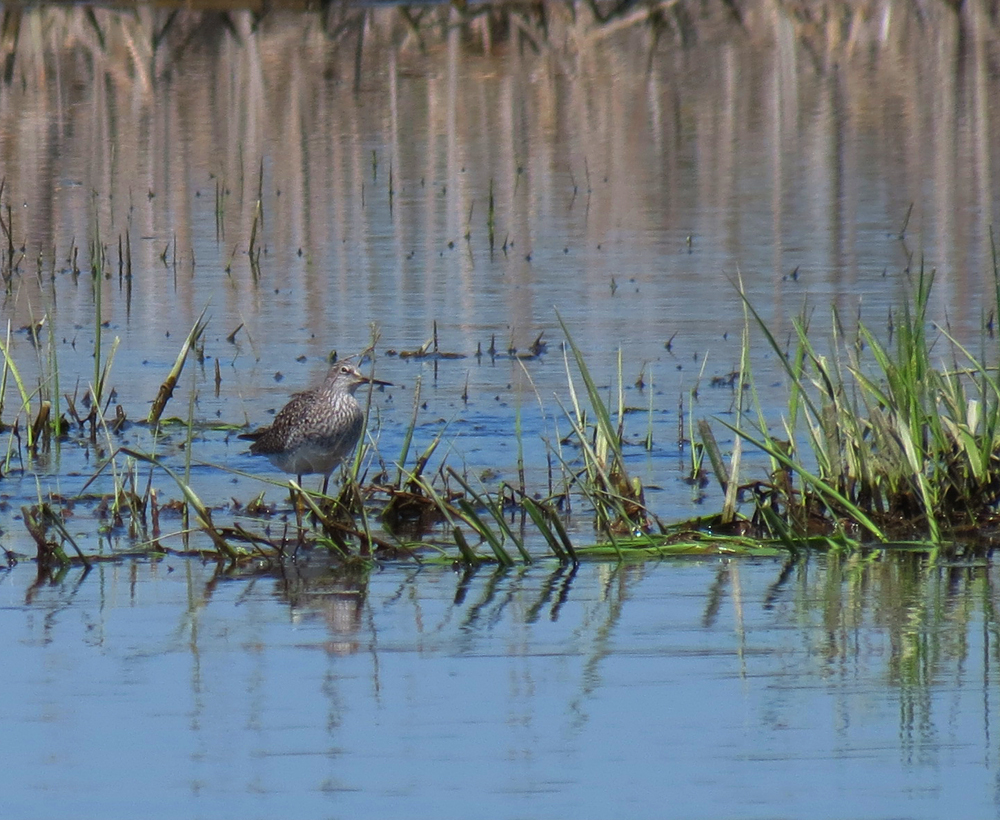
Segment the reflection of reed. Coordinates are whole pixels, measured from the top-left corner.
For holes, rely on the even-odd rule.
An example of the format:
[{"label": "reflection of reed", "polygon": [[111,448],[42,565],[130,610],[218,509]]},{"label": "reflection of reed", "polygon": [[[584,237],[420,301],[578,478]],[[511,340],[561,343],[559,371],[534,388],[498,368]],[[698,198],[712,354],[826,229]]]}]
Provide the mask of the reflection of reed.
[{"label": "reflection of reed", "polygon": [[[852,676],[856,667],[877,657],[884,666],[886,682],[905,691],[926,690],[969,662],[971,631],[983,622],[990,623],[995,619],[991,602],[995,596],[991,569],[979,561],[944,567],[929,563],[925,555],[893,551],[876,560],[858,554],[841,556],[833,553],[788,564],[782,570],[779,583],[768,592],[768,607],[783,599],[792,609],[791,620],[814,636],[814,651],[829,676]],[[992,649],[983,656],[997,661]]]},{"label": "reflection of reed", "polygon": [[[505,708],[526,726],[543,725],[542,710],[552,705],[543,690],[554,689],[573,731],[589,721],[595,698],[621,697],[624,678],[636,670],[674,684],[685,662],[701,658],[696,669],[708,670],[707,681],[740,677],[746,688],[747,721],[759,718],[764,727],[803,720],[803,695],[828,692],[836,704],[829,712],[863,717],[871,699],[899,704],[899,741],[903,755],[935,753],[941,736],[956,729],[950,703],[972,705],[981,692],[983,713],[964,711],[959,724],[964,734],[979,725],[988,733],[998,671],[995,569],[983,563],[930,564],[925,556],[890,550],[880,554],[803,556],[784,565],[739,561],[661,562],[657,564],[596,564],[469,569],[458,575],[443,567],[387,567],[373,580],[326,564],[318,553],[265,573],[213,571],[198,560],[134,561],[75,568],[33,584],[22,574],[10,586],[25,586],[24,607],[44,615],[27,621],[33,642],[73,644],[67,658],[79,650],[75,623],[87,624],[87,642],[115,654],[125,634],[147,655],[184,648],[191,654],[192,695],[203,691],[202,666],[231,666],[235,645],[268,668],[287,646],[287,628],[268,629],[283,620],[270,603],[323,627],[301,632],[303,646],[321,646],[333,656],[370,651],[372,692],[387,686],[408,696],[425,693],[411,677],[380,677],[398,655],[495,658],[510,680],[505,701],[489,701],[500,713]],[[267,689],[268,676],[237,680],[225,673],[224,697]],[[837,724],[836,731],[853,744],[858,740],[849,727]],[[324,688],[335,714],[340,691]],[[436,691],[435,698],[454,698],[454,691]],[[179,622],[164,616],[174,608]]]},{"label": "reflection of reed", "polygon": [[[196,272],[232,269],[234,283],[249,271],[245,252],[256,209],[258,168],[264,164],[265,290],[282,289],[281,308],[311,329],[334,323],[365,328],[388,289],[419,308],[421,322],[449,312],[460,328],[491,294],[482,287],[487,184],[496,183],[498,245],[506,239],[510,282],[532,286],[541,274],[529,257],[549,239],[539,225],[564,224],[567,250],[604,248],[582,256],[576,286],[596,303],[604,298],[620,252],[660,270],[664,254],[689,235],[708,238],[736,258],[761,237],[774,251],[767,263],[776,278],[799,265],[811,267],[817,287],[841,288],[859,280],[867,260],[862,246],[915,206],[910,230],[935,243],[953,300],[968,307],[976,273],[990,268],[988,228],[995,218],[997,91],[989,66],[996,53],[996,30],[980,3],[933,6],[916,13],[909,4],[728,4],[675,2],[615,5],[525,3],[360,9],[334,3],[319,13],[255,15],[246,10],[179,11],[166,4],[126,13],[98,9],[5,7],[0,54],[0,147],[11,201],[29,205],[14,227],[47,268],[58,269],[71,239],[91,236],[98,224],[108,245],[129,231],[140,270],[161,272],[163,248],[178,247],[165,276],[151,276],[138,291],[137,321],[161,325],[164,299],[178,297],[189,324],[205,304]],[[504,321],[527,340],[536,334],[537,311],[531,287],[514,287]],[[234,285],[227,294],[229,312],[252,320],[267,307],[259,292]],[[198,194],[209,198],[212,174],[223,186],[221,241],[199,209]],[[880,145],[898,145],[904,159],[893,166],[874,167]],[[680,299],[701,292],[694,274],[677,284]],[[653,302],[639,319],[653,321],[666,307]],[[611,253],[625,225],[631,245]],[[421,342],[427,327],[411,320],[413,340]],[[441,252],[449,240],[466,251],[450,256]]]}]

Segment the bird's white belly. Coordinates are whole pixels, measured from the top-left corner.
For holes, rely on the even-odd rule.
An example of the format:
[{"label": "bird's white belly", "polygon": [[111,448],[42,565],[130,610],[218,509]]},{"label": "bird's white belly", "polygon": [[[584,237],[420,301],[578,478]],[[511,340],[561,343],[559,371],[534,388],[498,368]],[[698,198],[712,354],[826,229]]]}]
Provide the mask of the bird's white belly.
[{"label": "bird's white belly", "polygon": [[304,443],[293,450],[284,452],[267,454],[271,462],[279,469],[285,472],[298,475],[309,474],[329,474],[338,466],[343,459],[343,454],[338,451],[332,451],[329,446],[324,447],[316,444]]}]

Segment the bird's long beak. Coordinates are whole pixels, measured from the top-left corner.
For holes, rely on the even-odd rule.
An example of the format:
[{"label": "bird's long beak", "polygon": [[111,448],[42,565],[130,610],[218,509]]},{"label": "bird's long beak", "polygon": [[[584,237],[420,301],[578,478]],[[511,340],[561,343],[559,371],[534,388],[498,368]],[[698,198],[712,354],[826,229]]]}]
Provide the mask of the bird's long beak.
[{"label": "bird's long beak", "polygon": [[390,382],[381,380],[370,377],[366,377],[366,382],[378,386],[395,386]]}]

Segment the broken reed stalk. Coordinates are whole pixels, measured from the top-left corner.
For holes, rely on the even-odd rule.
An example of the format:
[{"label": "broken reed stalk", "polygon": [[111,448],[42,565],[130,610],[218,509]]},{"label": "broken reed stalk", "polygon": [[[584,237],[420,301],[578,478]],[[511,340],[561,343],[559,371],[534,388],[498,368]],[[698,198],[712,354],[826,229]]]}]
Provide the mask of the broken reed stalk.
[{"label": "broken reed stalk", "polygon": [[224,200],[225,182],[216,175],[215,182],[215,218],[216,240],[218,242],[225,240],[224,217]]},{"label": "broken reed stalk", "polygon": [[1,272],[5,280],[9,280],[13,276],[14,270],[14,246],[12,236],[12,209],[9,202],[7,206],[7,219],[3,220],[2,207],[3,192],[6,186],[6,177],[4,176],[0,181],[0,228],[7,243],[7,260],[3,270]]},{"label": "broken reed stalk", "polygon": [[190,485],[158,459],[153,456],[128,448],[123,447],[118,450],[127,455],[150,464],[164,471],[177,485],[184,496],[187,503],[195,512],[200,528],[209,537],[219,554],[232,561],[238,560],[243,554],[230,545],[221,532],[213,523],[210,510],[193,490]]},{"label": "broken reed stalk", "polygon": [[103,411],[107,411],[107,405],[110,404],[110,396],[102,409],[99,400],[103,397],[109,378],[116,353],[120,344],[120,338],[117,336],[113,339],[111,349],[106,360],[103,365],[99,370],[98,380],[92,392],[94,393],[94,401],[93,406]]},{"label": "broken reed stalk", "polygon": [[71,563],[63,548],[61,543],[51,540],[48,536],[49,528],[55,529],[63,542],[68,542],[73,548],[80,562],[88,569],[91,562],[67,530],[60,515],[55,512],[49,503],[42,501],[40,497],[38,503],[32,506],[21,506],[22,519],[29,534],[36,543],[36,556],[40,569],[49,567],[54,562],[65,567]]},{"label": "broken reed stalk", "polygon": [[494,183],[492,176],[489,185],[488,205],[487,214],[487,226],[488,240],[491,259],[494,253],[495,241],[495,205],[493,187],[494,189]]},{"label": "broken reed stalk", "polygon": [[34,450],[34,431],[31,421],[31,401],[34,394],[28,391],[20,372],[11,354],[11,325],[8,319],[6,339],[6,344],[0,344],[0,352],[4,359],[4,366],[2,384],[6,387],[7,374],[10,373],[14,380],[21,398],[21,406],[15,419],[15,426],[17,422],[17,418],[23,410],[26,421],[26,428],[28,439],[27,443],[29,450]]},{"label": "broken reed stalk", "polygon": [[523,433],[521,395],[518,391],[515,409],[515,435],[517,446],[518,489],[522,497],[527,496],[526,486]]},{"label": "broken reed stalk", "polygon": [[261,229],[263,229],[263,216],[261,202],[258,198],[255,204],[250,238],[248,248],[248,252],[251,268],[251,272],[255,280],[260,277],[260,256],[261,250],[257,245],[258,222],[261,222]]},{"label": "broken reed stalk", "polygon": [[52,385],[51,394],[52,416],[49,431],[55,438],[57,442],[63,431],[63,424],[61,406],[60,383],[57,350],[54,333],[54,322],[47,322],[49,361],[49,367]]},{"label": "broken reed stalk", "polygon": [[60,545],[48,538],[48,526],[49,520],[44,508],[48,505],[25,506],[21,507],[22,519],[29,534],[36,543],[36,558],[41,569],[57,563],[61,566],[66,566],[71,562]]},{"label": "broken reed stalk", "polygon": [[205,330],[208,322],[204,319],[207,309],[207,305],[188,334],[182,346],[167,378],[161,385],[146,421],[152,425],[157,424],[167,403],[171,397],[190,351]]},{"label": "broken reed stalk", "polygon": [[404,472],[419,414],[422,381],[422,377],[418,375],[415,381],[413,393],[412,414],[410,421],[405,430],[398,463],[395,487],[401,490],[403,485]]},{"label": "broken reed stalk", "polygon": [[102,310],[102,296],[103,290],[102,285],[103,277],[95,273],[93,280],[94,302],[94,364],[93,399],[95,406],[100,406],[102,397],[101,392],[101,362]]}]

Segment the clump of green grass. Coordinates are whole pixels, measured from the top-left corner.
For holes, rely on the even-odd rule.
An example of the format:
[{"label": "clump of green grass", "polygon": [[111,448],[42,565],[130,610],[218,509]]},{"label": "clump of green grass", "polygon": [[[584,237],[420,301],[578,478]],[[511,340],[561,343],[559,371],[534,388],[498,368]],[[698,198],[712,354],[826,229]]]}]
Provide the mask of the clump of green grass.
[{"label": "clump of green grass", "polygon": [[[550,463],[563,470],[558,496],[550,474],[546,495],[526,485],[519,406],[515,420],[518,449],[518,478],[489,487],[438,460],[449,426],[442,424],[422,450],[414,445],[421,390],[415,389],[412,418],[396,463],[386,468],[377,453],[378,441],[366,432],[337,499],[308,493],[290,482],[313,520],[276,536],[218,523],[191,485],[195,390],[190,391],[184,470],[173,468],[157,455],[114,446],[116,429],[93,399],[104,394],[114,350],[102,365],[90,395],[92,426],[104,430],[107,447],[115,488],[110,507],[117,527],[128,517],[131,536],[153,550],[164,550],[152,477],[160,470],[180,488],[185,515],[182,536],[193,530],[211,540],[211,554],[224,563],[244,565],[288,558],[288,545],[317,544],[345,563],[396,557],[508,566],[550,557],[569,564],[586,559],[640,560],[674,555],[731,554],[761,555],[815,548],[849,551],[869,544],[921,539],[923,550],[995,524],[1000,485],[1000,382],[987,357],[1000,353],[985,331],[978,356],[927,320],[934,275],[919,272],[911,295],[882,338],[862,323],[849,338],[834,310],[831,345],[821,349],[806,313],[793,322],[791,346],[783,348],[746,296],[742,359],[733,376],[736,392],[734,419],[720,422],[737,437],[731,453],[724,453],[709,422],[689,416],[689,434],[700,439],[691,474],[714,471],[725,494],[720,514],[665,526],[646,505],[642,485],[626,469],[624,370],[619,356],[617,385],[598,387],[579,348],[563,323],[568,400],[560,405],[573,433],[548,448]],[[39,561],[55,567],[86,558],[61,525],[58,509],[40,495],[38,505],[24,511],[26,526],[38,545]],[[787,403],[776,423],[758,397],[753,376],[750,336],[760,332],[787,376]],[[17,411],[31,444],[50,423],[29,424],[37,394],[22,380],[11,355],[8,330],[0,381],[14,380],[21,401]],[[156,440],[161,411],[204,327],[204,314],[189,332],[156,408],[147,421]],[[763,452],[771,464],[762,479],[740,483],[745,448]],[[593,534],[583,538],[566,523],[572,497],[575,508],[593,516]],[[151,465],[145,488],[136,466]],[[382,465],[375,479],[366,476],[373,463]]]},{"label": "clump of green grass", "polygon": [[641,483],[628,475],[623,454],[622,441],[625,412],[621,360],[619,356],[616,420],[612,421],[612,410],[591,376],[582,352],[575,343],[566,325],[557,314],[593,414],[594,421],[592,427],[588,423],[586,409],[579,397],[567,356],[566,371],[572,409],[565,412],[581,448],[584,467],[579,487],[592,505],[596,516],[595,527],[613,540],[615,534],[643,532],[650,526],[650,520]]},{"label": "clump of green grass", "polygon": [[881,339],[863,322],[852,339],[846,339],[838,312],[833,312],[831,352],[822,354],[813,343],[809,320],[803,315],[794,322],[794,345],[785,351],[743,293],[748,325],[757,325],[788,377],[788,402],[777,430],[769,424],[747,371],[757,419],[750,425],[721,423],[770,458],[771,475],[740,488],[753,504],[752,521],[760,533],[793,544],[816,534],[846,536],[856,543],[922,539],[934,545],[971,535],[996,521],[1000,496],[1000,383],[982,354],[976,356],[943,329],[927,321],[934,274],[921,270],[915,278],[910,299],[892,325],[889,342]]}]

